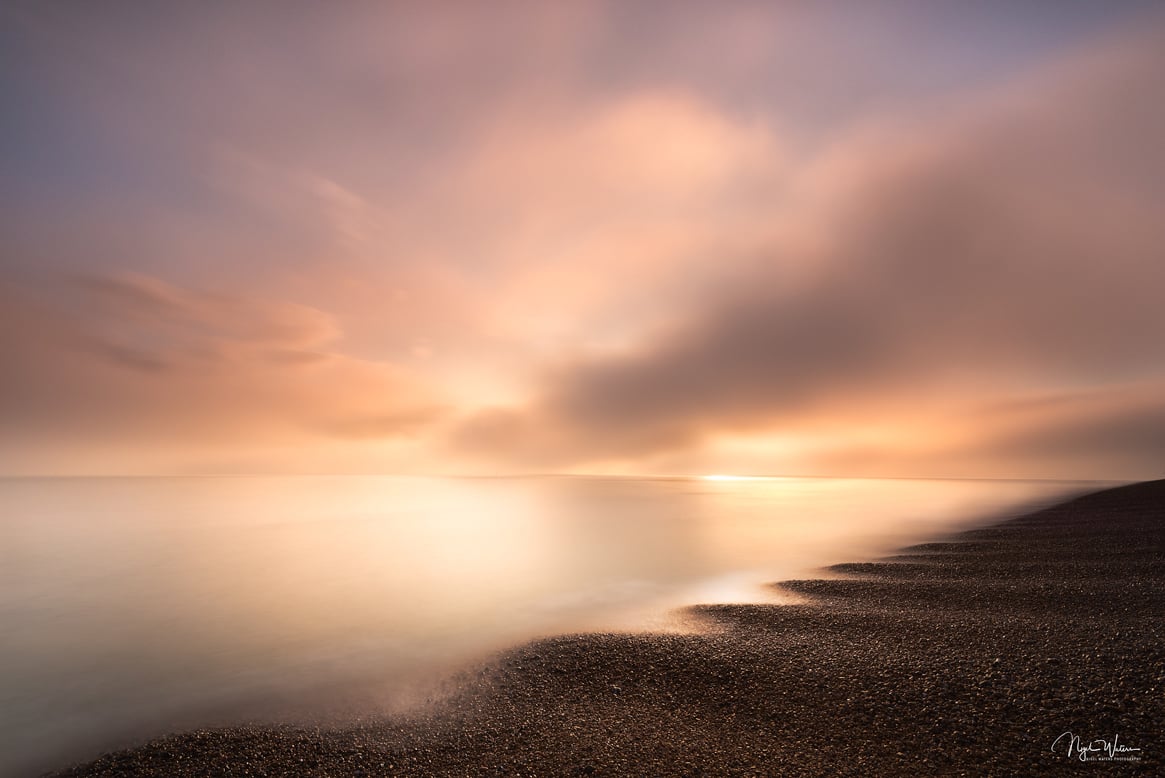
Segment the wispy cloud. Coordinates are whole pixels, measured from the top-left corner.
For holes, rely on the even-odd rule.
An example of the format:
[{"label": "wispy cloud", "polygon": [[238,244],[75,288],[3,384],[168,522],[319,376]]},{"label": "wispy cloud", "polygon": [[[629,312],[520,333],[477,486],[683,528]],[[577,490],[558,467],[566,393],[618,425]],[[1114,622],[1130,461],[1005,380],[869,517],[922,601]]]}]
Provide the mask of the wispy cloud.
[{"label": "wispy cloud", "polygon": [[267,468],[312,469],[320,461],[313,448],[329,440],[357,439],[383,443],[378,455],[398,468],[408,459],[393,459],[392,440],[413,434],[443,419],[441,391],[419,375],[392,363],[357,359],[334,349],[343,336],[332,317],[308,306],[185,289],[149,276],[95,277],[46,288],[6,287],[2,290],[7,327],[0,334],[6,379],[0,421],[7,431],[0,455],[9,471],[28,472],[67,465],[87,471],[133,466],[180,470],[191,457],[214,459],[213,451],[283,450],[281,456],[266,456]]}]

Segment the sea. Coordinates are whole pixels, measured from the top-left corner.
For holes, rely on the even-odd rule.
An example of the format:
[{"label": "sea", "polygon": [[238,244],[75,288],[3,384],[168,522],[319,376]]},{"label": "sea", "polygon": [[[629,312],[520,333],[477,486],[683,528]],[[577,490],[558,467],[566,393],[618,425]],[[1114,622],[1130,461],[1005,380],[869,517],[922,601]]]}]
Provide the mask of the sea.
[{"label": "sea", "polygon": [[202,476],[198,477],[0,479],[0,776],[37,775],[178,730],[249,723],[336,723],[409,710],[455,688],[456,673],[488,661],[492,654],[540,637],[582,631],[681,631],[699,628],[683,607],[704,602],[791,602],[772,582],[821,575],[828,564],[877,558],[904,546],[1014,515],[1105,485],[1098,482],[1040,481],[701,477],[697,478],[566,477],[442,478],[371,476]]}]

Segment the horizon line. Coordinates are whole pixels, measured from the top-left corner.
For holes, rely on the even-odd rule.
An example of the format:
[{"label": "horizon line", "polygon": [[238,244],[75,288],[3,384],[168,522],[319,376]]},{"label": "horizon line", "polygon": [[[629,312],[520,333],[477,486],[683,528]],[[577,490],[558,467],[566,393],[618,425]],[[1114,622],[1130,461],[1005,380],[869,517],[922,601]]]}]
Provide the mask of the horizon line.
[{"label": "horizon line", "polygon": [[614,473],[524,472],[520,473],[416,473],[367,471],[369,472],[253,472],[231,473],[88,473],[0,474],[0,480],[44,480],[198,478],[279,478],[364,477],[448,479],[460,480],[562,478],[621,480],[684,480],[718,482],[776,481],[781,480],[891,480],[924,481],[1013,481],[1060,483],[1134,483],[1155,479],[1149,478],[1108,477],[1104,478],[969,476],[855,475],[797,474],[740,474]]}]

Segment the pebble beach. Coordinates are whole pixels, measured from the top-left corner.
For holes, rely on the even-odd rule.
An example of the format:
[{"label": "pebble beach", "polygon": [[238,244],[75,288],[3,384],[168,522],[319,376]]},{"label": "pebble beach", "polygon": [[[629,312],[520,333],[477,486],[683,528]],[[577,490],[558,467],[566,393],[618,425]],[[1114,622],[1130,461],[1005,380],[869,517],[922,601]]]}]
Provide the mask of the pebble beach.
[{"label": "pebble beach", "polygon": [[985,775],[1077,774],[1080,770],[1161,775],[1165,744],[1165,480],[1105,490],[945,540],[912,546],[885,560],[835,565],[822,578],[773,584],[803,599],[798,605],[696,605],[679,614],[700,628],[689,633],[566,635],[525,644],[450,680],[448,694],[417,712],[328,726],[250,726],[179,733],[57,773],[60,778],[99,776],[448,776]]}]

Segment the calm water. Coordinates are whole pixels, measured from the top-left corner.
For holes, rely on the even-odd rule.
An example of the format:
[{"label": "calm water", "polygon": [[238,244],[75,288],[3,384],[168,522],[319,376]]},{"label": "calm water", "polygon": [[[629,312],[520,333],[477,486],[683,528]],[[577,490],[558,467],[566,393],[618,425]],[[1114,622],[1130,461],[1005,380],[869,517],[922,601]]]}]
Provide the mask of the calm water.
[{"label": "calm water", "polygon": [[574,478],[434,479],[353,476],[0,480],[0,774],[18,775],[56,767],[180,727],[302,715],[305,710],[345,712],[398,706],[423,693],[425,682],[456,666],[536,635],[583,629],[668,629],[668,609],[684,603],[765,599],[762,582],[810,574],[819,565],[874,556],[1008,510],[1050,501],[1085,485],[1039,482],[782,479],[735,481]]}]

